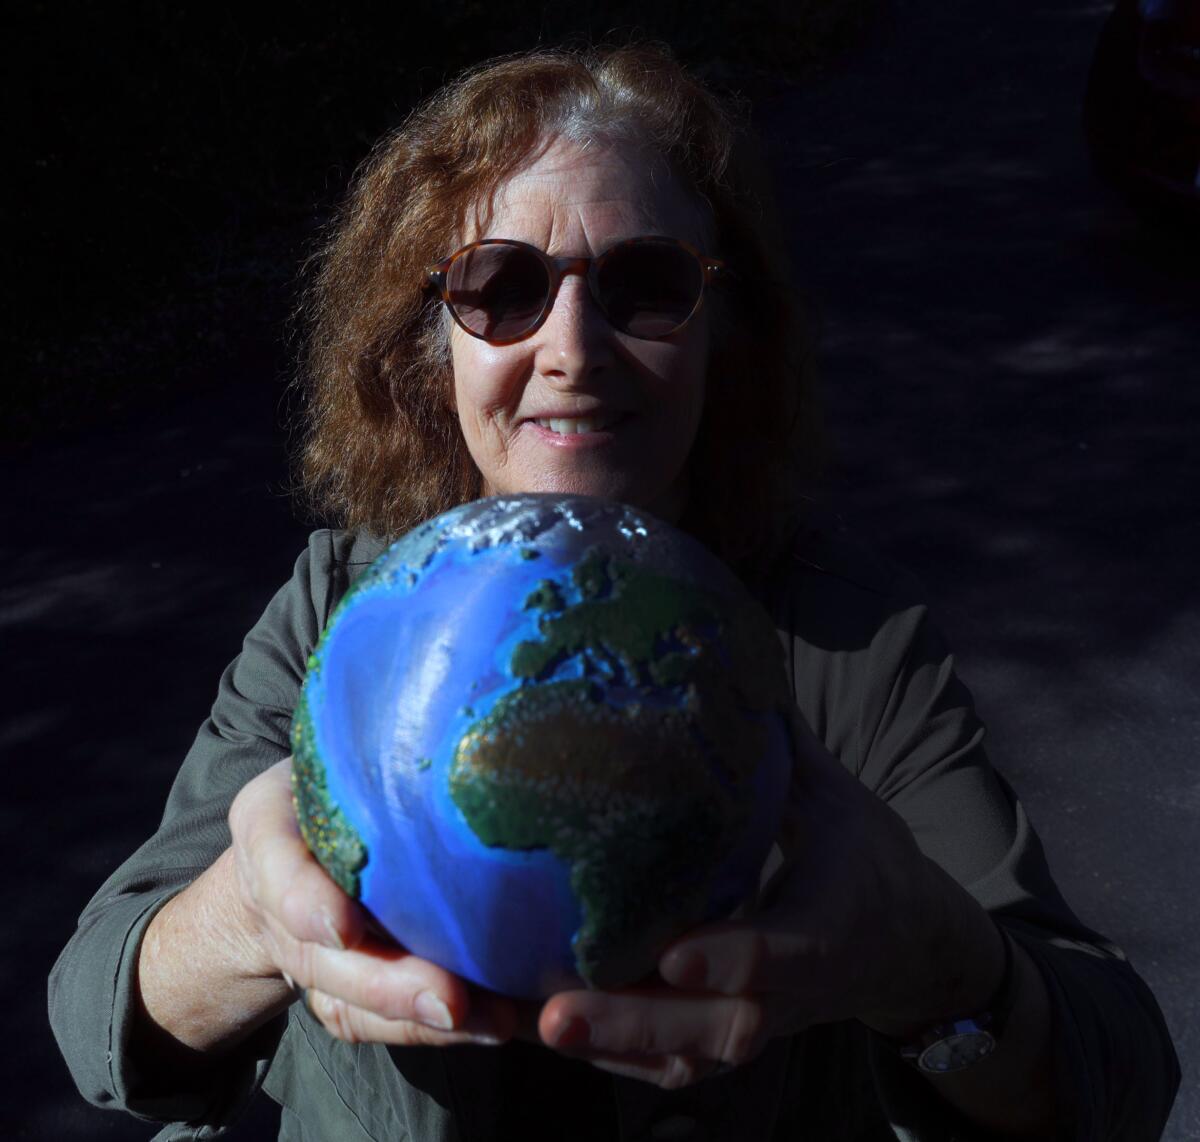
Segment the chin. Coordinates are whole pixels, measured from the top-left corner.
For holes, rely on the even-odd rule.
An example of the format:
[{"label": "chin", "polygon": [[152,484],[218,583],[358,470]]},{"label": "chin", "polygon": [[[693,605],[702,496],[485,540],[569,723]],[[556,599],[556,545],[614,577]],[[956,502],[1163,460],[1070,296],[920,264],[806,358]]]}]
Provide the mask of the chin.
[{"label": "chin", "polygon": [[679,483],[665,487],[649,487],[619,478],[603,480],[570,477],[552,480],[534,490],[565,495],[590,496],[627,504],[645,511],[667,522],[676,522],[681,515],[686,496],[686,485]]},{"label": "chin", "polygon": [[618,467],[609,469],[599,465],[555,466],[548,465],[523,472],[511,470],[506,474],[509,478],[495,485],[485,479],[483,495],[536,493],[595,497],[627,504],[648,512],[667,522],[677,522],[687,498],[688,481],[687,470],[677,474],[633,473]]}]

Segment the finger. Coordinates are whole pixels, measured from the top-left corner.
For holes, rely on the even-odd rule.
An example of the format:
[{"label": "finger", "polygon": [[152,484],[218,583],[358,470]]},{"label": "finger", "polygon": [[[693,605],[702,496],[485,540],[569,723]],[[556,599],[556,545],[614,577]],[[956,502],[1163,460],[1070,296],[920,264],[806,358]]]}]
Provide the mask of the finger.
[{"label": "finger", "polygon": [[[714,925],[694,930],[666,950],[659,959],[658,971],[665,982],[682,990],[714,993],[730,996],[771,993],[797,993],[804,988],[804,962],[815,954],[817,946],[813,937],[797,930],[795,903],[776,895],[769,909],[759,913],[751,923]],[[772,922],[774,915],[781,921],[777,924]]]},{"label": "finger", "polygon": [[658,1058],[630,1055],[613,1055],[598,1053],[587,1053],[575,1056],[602,1070],[625,1077],[653,1084],[665,1090],[678,1090],[717,1075],[727,1073],[735,1068],[725,1064],[677,1055]]},{"label": "finger", "polygon": [[674,995],[660,990],[649,994],[634,992],[606,993],[576,991],[560,994],[547,1003],[538,1026],[546,1044],[566,1053],[607,1056],[676,1056],[737,1067],[757,1057],[771,1036],[774,1025],[763,1001],[759,998]]},{"label": "finger", "polygon": [[[444,1031],[457,1030],[465,1026],[472,1007],[472,989],[464,979],[432,962],[415,955],[397,944],[367,936],[357,948],[339,951],[309,943],[294,944],[295,963],[282,965],[303,988],[317,990],[384,1020],[406,1020]],[[484,989],[475,989],[478,1004],[487,1009]],[[515,1014],[504,1017],[515,1025]]]},{"label": "finger", "polygon": [[244,873],[250,884],[260,911],[275,918],[293,938],[339,949],[355,947],[363,938],[365,923],[362,908],[335,884],[309,850],[300,832],[293,809],[290,775],[290,759],[285,759],[248,783],[238,795],[230,812],[230,825],[240,857],[245,863]]},{"label": "finger", "polygon": [[400,1020],[420,1023],[433,1030],[484,1032],[505,1041],[516,1036],[541,1044],[535,1026],[541,1003],[516,1000],[476,985],[430,961],[414,955],[391,941],[377,941],[369,935],[359,948],[338,953],[315,945],[297,945],[303,962],[296,970],[306,989],[314,989],[387,1022]]},{"label": "finger", "polygon": [[502,1026],[488,1019],[487,1014],[477,1014],[466,1020],[461,1028],[453,1031],[440,1030],[417,1021],[387,1019],[316,989],[309,989],[305,994],[305,1004],[331,1035],[346,1042],[375,1042],[406,1046],[446,1046],[464,1044],[496,1046],[511,1038],[513,1020]]}]

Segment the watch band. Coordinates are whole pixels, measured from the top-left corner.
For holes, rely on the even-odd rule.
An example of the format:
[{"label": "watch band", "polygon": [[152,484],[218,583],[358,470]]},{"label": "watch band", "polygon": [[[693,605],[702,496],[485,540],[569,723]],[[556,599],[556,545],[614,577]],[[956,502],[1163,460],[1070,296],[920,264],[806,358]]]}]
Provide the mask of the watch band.
[{"label": "watch band", "polygon": [[963,1069],[992,1053],[998,1043],[1007,1023],[1016,999],[1017,977],[1012,938],[1001,925],[996,924],[1004,946],[1004,966],[1000,982],[984,1010],[970,1017],[939,1022],[906,1043],[901,1044],[891,1039],[902,1059],[926,1073],[939,1074]]}]

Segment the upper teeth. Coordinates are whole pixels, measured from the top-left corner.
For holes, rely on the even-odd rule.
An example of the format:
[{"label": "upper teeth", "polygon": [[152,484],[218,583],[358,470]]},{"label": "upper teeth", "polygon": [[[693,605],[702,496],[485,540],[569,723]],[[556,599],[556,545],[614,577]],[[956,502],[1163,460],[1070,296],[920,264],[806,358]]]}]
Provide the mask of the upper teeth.
[{"label": "upper teeth", "polygon": [[547,418],[537,419],[535,423],[557,434],[580,434],[600,431],[611,423],[613,417],[607,413],[593,416],[580,418]]}]

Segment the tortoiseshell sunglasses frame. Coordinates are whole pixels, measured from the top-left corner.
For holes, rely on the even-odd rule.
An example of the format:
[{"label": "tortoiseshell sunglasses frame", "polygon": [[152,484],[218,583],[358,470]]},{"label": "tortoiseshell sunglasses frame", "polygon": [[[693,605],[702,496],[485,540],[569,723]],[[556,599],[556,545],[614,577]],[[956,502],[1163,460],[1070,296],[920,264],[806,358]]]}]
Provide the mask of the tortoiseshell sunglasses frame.
[{"label": "tortoiseshell sunglasses frame", "polygon": [[[622,240],[595,257],[581,256],[553,257],[531,244],[512,239],[490,238],[470,243],[446,258],[429,267],[426,273],[426,283],[435,289],[457,325],[471,336],[497,346],[513,344],[531,337],[546,321],[552,309],[563,278],[569,274],[580,274],[586,278],[592,298],[607,320],[611,321],[599,295],[598,274],[605,261],[615,253],[629,246],[651,244],[669,245],[683,250],[695,258],[702,271],[701,287],[695,304],[686,317],[668,332],[652,337],[640,337],[636,334],[625,333],[641,340],[660,340],[671,336],[686,325],[700,311],[706,289],[726,267],[721,260],[704,254],[685,240],[664,236],[643,236]],[[456,260],[476,248],[489,245],[501,245],[523,249],[535,255],[547,269],[549,285],[547,297],[539,314],[529,327],[516,336],[501,338],[492,338],[471,329],[461,320],[449,295],[447,284],[448,273]]]}]

